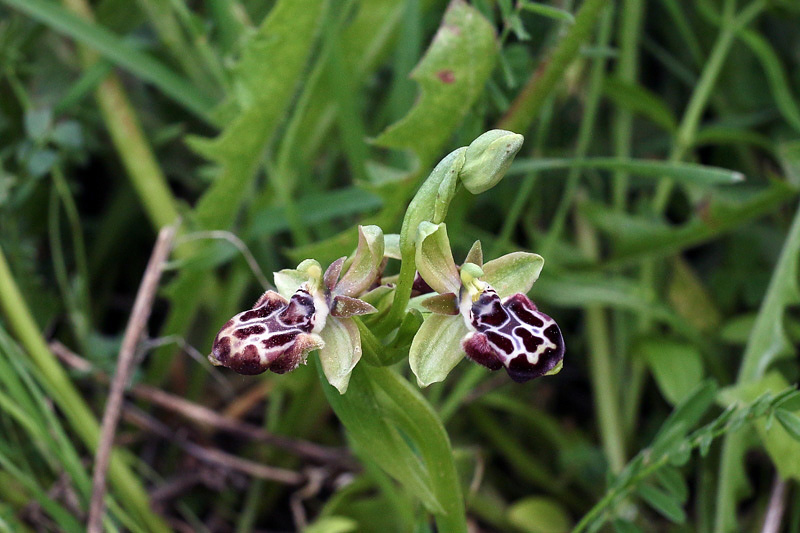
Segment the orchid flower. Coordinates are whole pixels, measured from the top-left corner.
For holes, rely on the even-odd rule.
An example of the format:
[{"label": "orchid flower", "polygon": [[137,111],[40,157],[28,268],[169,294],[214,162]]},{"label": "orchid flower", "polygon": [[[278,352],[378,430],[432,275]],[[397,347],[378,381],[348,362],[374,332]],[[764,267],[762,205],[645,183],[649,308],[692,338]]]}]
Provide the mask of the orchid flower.
[{"label": "orchid flower", "polygon": [[421,300],[421,306],[432,312],[419,329],[410,348],[409,361],[420,386],[442,381],[464,356],[492,370],[505,368],[511,378],[518,382],[556,373],[561,369],[565,348],[560,329],[554,320],[540,311],[526,295],[540,274],[544,261],[538,254],[515,252],[483,264],[480,242],[475,243],[460,269],[454,263],[445,225],[422,222],[419,227],[417,237],[416,264],[420,277],[438,294]]},{"label": "orchid flower", "polygon": [[292,371],[305,362],[309,351],[318,350],[323,370],[329,382],[342,394],[346,392],[352,370],[361,358],[362,352],[359,330],[352,317],[377,312],[376,308],[359,298],[378,281],[384,254],[383,230],[376,226],[359,226],[359,240],[357,250],[350,262],[345,256],[333,262],[323,274],[320,264],[311,258],[301,262],[295,270],[286,269],[273,274],[277,291],[268,290],[258,299],[253,308],[238,314],[228,321],[217,334],[209,359],[213,365],[227,367],[241,374],[259,374],[268,370],[280,374]]}]

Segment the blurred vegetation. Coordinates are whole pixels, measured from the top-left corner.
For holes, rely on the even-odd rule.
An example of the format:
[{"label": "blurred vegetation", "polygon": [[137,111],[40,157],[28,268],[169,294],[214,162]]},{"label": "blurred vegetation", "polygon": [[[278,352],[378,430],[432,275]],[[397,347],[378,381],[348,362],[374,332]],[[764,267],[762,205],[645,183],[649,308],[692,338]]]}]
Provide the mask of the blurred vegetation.
[{"label": "blurred vegetation", "polygon": [[[800,531],[800,401],[790,385],[798,382],[800,214],[800,4],[792,0],[555,0],[452,0],[175,0],[0,0],[0,531],[82,531],[89,507],[93,450],[120,342],[158,228],[182,218],[181,232],[145,338],[110,472],[107,530],[292,531],[307,523],[306,532],[433,531],[434,504],[402,475],[379,468],[367,434],[348,434],[334,415],[312,364],[286,376],[243,377],[211,368],[204,358],[220,325],[253,302],[263,289],[242,244],[263,272],[277,271],[310,256],[325,264],[354,250],[357,224],[377,224],[395,234],[411,197],[437,160],[495,126],[523,133],[527,141],[505,180],[480,197],[459,191],[448,213],[448,234],[459,259],[478,238],[488,259],[517,249],[541,253],[547,265],[529,296],[560,324],[568,349],[562,373],[521,385],[465,361],[447,379],[418,393],[404,360],[392,369],[365,367],[353,380],[374,388],[374,413],[350,411],[348,427],[361,416],[394,420],[423,395],[433,410],[414,411],[396,436],[447,430],[470,524],[481,531],[755,531]],[[210,460],[198,448],[303,473],[301,486],[269,480],[256,469]],[[175,407],[180,398],[249,427],[237,433]],[[309,441],[358,459],[331,463],[299,452]],[[288,439],[283,447],[253,436],[256,429]],[[67,365],[54,356],[65,347],[81,358]]]}]

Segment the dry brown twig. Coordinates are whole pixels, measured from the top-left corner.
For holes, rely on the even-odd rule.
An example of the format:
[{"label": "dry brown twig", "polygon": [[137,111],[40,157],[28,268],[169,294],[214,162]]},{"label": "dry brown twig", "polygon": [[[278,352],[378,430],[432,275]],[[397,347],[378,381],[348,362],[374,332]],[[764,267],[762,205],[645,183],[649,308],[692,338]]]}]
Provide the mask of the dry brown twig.
[{"label": "dry brown twig", "polygon": [[171,250],[177,226],[166,226],[160,231],[137,294],[128,324],[126,328],[119,354],[116,371],[112,382],[102,421],[100,436],[95,459],[89,517],[87,523],[87,532],[92,533],[101,533],[105,505],[104,501],[106,490],[106,476],[122,405],[124,391],[131,375],[136,348],[146,326],[164,266]]},{"label": "dry brown twig", "polygon": [[[234,417],[222,414],[203,406],[157,388],[142,384],[135,384],[129,391],[132,396],[163,408],[201,426],[247,438],[251,440],[274,446],[305,459],[347,469],[357,469],[357,464],[346,449],[324,446],[307,441],[274,434],[258,426],[238,420]],[[108,383],[108,376],[96,370],[90,362],[76,354],[59,342],[52,342],[50,347],[54,354],[71,367],[84,372],[92,372],[99,381]],[[263,393],[256,390],[249,393],[260,392],[259,398],[263,399]]]},{"label": "dry brown twig", "polygon": [[127,405],[123,411],[123,417],[129,422],[177,445],[192,456],[205,462],[220,466],[228,470],[239,471],[253,477],[282,483],[290,485],[299,485],[305,482],[305,476],[295,471],[261,464],[247,459],[243,459],[220,450],[205,447],[190,441],[172,430],[167,426],[133,406]]}]

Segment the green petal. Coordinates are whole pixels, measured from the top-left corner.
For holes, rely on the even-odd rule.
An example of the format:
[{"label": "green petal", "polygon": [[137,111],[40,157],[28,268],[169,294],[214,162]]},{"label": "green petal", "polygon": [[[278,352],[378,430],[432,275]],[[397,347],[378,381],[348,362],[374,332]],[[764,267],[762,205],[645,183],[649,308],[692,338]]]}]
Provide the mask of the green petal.
[{"label": "green petal", "polygon": [[354,297],[358,296],[369,288],[380,274],[380,268],[384,255],[384,244],[383,231],[377,226],[371,225],[369,226],[359,226],[359,240],[357,249],[350,266],[334,289],[334,293]]},{"label": "green petal", "polygon": [[483,265],[483,255],[481,243],[478,239],[473,244],[465,259],[464,263],[472,263],[480,267],[484,266]]},{"label": "green petal", "polygon": [[321,275],[321,266],[316,260],[310,259],[306,259],[300,263],[296,269],[284,269],[273,274],[276,287],[282,296],[289,298],[299,289],[301,285],[309,281],[313,274],[318,273]]},{"label": "green petal", "polygon": [[358,328],[352,319],[329,317],[325,327],[320,334],[325,344],[319,351],[321,364],[325,375],[329,382],[333,386],[343,395],[347,390],[352,370],[361,358],[362,350]]},{"label": "green petal", "polygon": [[400,234],[385,234],[384,237],[384,256],[390,258],[399,260],[403,257],[401,255],[400,242]]},{"label": "green petal", "polygon": [[465,154],[466,160],[459,176],[467,189],[473,194],[478,194],[492,188],[502,179],[520,148],[524,140],[523,136],[509,131],[501,130],[492,130],[483,134],[470,144]]},{"label": "green petal", "polygon": [[488,262],[483,267],[484,275],[482,279],[494,288],[498,294],[502,298],[518,293],[526,294],[538,278],[544,264],[544,259],[537,254],[524,252],[514,252]]},{"label": "green petal", "polygon": [[452,316],[432,314],[424,322],[413,339],[409,354],[409,363],[420,387],[425,387],[433,383],[443,381],[449,373],[466,355],[461,347],[461,340],[469,331],[460,315]]},{"label": "green petal", "polygon": [[433,224],[429,222],[422,222],[419,226],[417,238],[416,261],[416,267],[421,277],[437,292],[441,294],[449,293],[458,294],[460,290],[461,282],[451,251],[445,224]]}]

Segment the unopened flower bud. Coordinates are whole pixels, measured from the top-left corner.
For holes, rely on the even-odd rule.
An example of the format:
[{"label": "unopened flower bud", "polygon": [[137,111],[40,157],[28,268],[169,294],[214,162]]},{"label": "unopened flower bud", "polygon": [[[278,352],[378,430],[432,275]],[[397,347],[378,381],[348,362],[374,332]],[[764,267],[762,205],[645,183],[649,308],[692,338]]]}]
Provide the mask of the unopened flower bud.
[{"label": "unopened flower bud", "polygon": [[479,194],[493,187],[502,179],[520,148],[524,140],[524,136],[505,130],[491,130],[481,135],[467,147],[465,154],[465,162],[459,175],[465,187],[473,194]]}]

